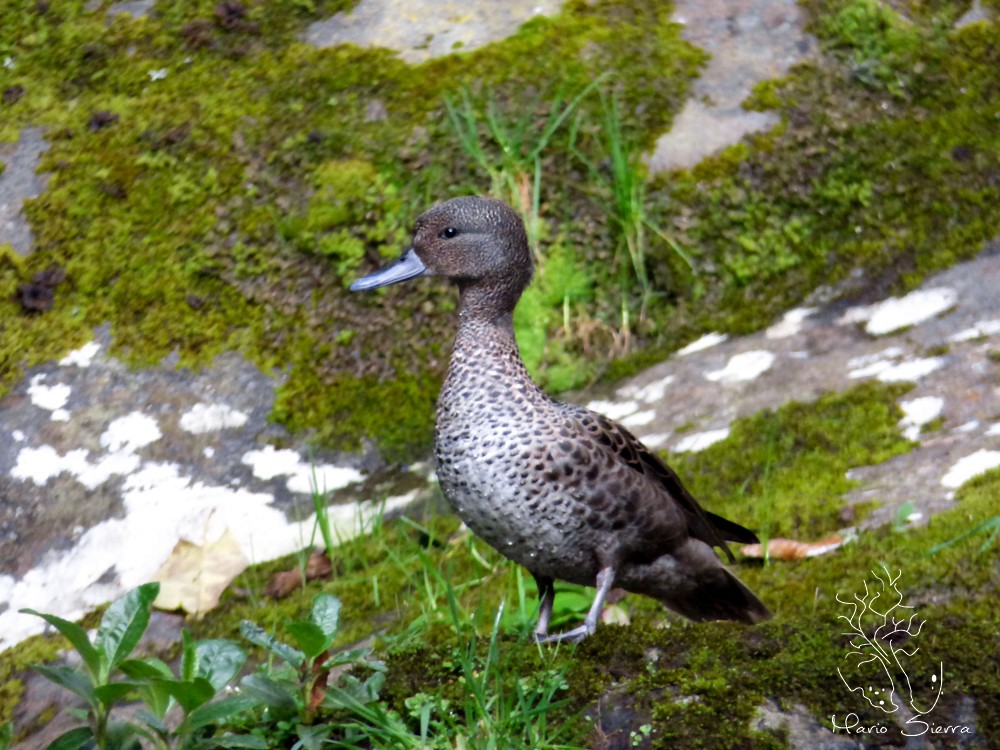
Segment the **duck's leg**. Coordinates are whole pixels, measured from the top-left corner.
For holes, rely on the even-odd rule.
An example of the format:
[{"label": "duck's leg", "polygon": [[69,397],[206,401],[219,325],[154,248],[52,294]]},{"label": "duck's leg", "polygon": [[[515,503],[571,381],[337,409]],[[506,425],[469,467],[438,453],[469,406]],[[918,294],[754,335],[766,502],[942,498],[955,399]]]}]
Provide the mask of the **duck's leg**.
[{"label": "duck's leg", "polygon": [[583,624],[567,632],[549,635],[539,636],[536,628],[536,639],[540,642],[578,642],[595,632],[598,621],[602,612],[606,596],[611,589],[615,578],[615,567],[608,566],[599,571],[596,578],[597,591],[593,602]]},{"label": "duck's leg", "polygon": [[538,620],[534,632],[535,639],[542,640],[547,636],[549,624],[552,613],[555,594],[553,578],[541,576],[533,574],[539,593],[540,602]]}]

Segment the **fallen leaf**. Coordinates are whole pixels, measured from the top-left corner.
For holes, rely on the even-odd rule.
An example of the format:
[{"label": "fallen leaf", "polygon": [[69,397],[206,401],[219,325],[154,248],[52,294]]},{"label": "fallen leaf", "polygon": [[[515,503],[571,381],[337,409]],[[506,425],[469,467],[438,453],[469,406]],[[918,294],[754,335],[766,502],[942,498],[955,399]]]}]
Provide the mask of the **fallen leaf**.
[{"label": "fallen leaf", "polygon": [[618,604],[612,604],[603,609],[601,615],[601,622],[605,624],[627,625],[631,622],[628,614],[624,608]]},{"label": "fallen leaf", "polygon": [[233,579],[250,565],[233,533],[227,529],[217,540],[205,545],[198,545],[182,539],[178,541],[170,555],[152,579],[160,583],[160,592],[154,604],[157,608],[168,610],[181,609],[192,614],[204,614],[217,606],[221,594]]},{"label": "fallen leaf", "polygon": [[837,535],[833,535],[815,542],[804,542],[781,538],[773,538],[768,541],[766,556],[763,544],[754,544],[746,545],[740,548],[741,554],[746,557],[757,558],[767,557],[772,559],[787,560],[793,560],[825,554],[839,548],[844,542],[843,538]]},{"label": "fallen leaf", "polygon": [[[273,574],[264,589],[262,594],[275,598],[283,598],[303,584],[301,567],[296,567],[291,569]],[[305,569],[305,581],[329,577],[332,572],[332,565],[325,551],[319,550],[314,550],[308,559]]]}]

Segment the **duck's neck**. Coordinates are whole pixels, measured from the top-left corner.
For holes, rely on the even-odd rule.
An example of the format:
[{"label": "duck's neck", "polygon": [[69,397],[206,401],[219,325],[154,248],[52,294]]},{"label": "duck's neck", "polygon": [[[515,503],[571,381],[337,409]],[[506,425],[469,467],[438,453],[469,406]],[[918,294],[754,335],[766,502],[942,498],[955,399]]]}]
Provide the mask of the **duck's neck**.
[{"label": "duck's neck", "polygon": [[537,388],[524,366],[515,338],[513,323],[513,310],[516,299],[508,304],[498,305],[494,290],[483,292],[474,287],[461,288],[461,299],[458,330],[456,335],[445,388],[467,386],[472,379],[488,382],[516,382],[521,390],[533,390]]},{"label": "duck's neck", "polygon": [[513,312],[517,299],[510,300],[499,294],[496,288],[486,288],[475,285],[460,285],[459,325],[455,341],[455,353],[470,353],[479,352],[481,357],[485,347],[490,350],[490,354],[501,353],[514,358],[519,362],[521,360],[514,333]]}]

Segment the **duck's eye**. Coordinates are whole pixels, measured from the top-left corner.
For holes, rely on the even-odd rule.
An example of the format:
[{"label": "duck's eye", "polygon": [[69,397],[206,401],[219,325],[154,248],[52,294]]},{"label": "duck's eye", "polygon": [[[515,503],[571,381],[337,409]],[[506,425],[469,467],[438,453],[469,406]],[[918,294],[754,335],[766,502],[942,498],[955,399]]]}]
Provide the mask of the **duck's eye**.
[{"label": "duck's eye", "polygon": [[441,238],[448,239],[452,238],[458,235],[458,230],[454,227],[448,227],[441,231],[439,235]]}]

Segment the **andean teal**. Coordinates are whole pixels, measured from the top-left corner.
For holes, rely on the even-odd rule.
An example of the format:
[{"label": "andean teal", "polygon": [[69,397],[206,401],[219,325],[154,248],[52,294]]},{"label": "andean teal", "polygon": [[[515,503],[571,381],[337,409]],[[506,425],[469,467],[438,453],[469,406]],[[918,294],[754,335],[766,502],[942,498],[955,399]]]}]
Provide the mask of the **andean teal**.
[{"label": "andean teal", "polygon": [[[542,601],[535,636],[540,640],[579,640],[594,632],[608,591],[614,586],[653,597],[672,610],[694,620],[733,620],[751,624],[772,616],[758,598],[726,568],[712,547],[719,547],[733,561],[725,541],[757,542],[754,533],[702,509],[672,470],[623,427],[596,412],[549,398],[533,381],[523,364],[514,335],[513,310],[533,274],[533,261],[521,219],[507,204],[487,198],[463,197],[437,205],[416,219],[412,244],[394,264],[352,283],[351,290],[367,290],[421,276],[442,276],[456,282],[460,291],[459,325],[448,372],[438,400],[435,439],[438,478],[445,496],[468,527],[508,558],[527,568],[536,580]],[[548,635],[556,579],[598,588],[584,624],[563,634]]]}]

